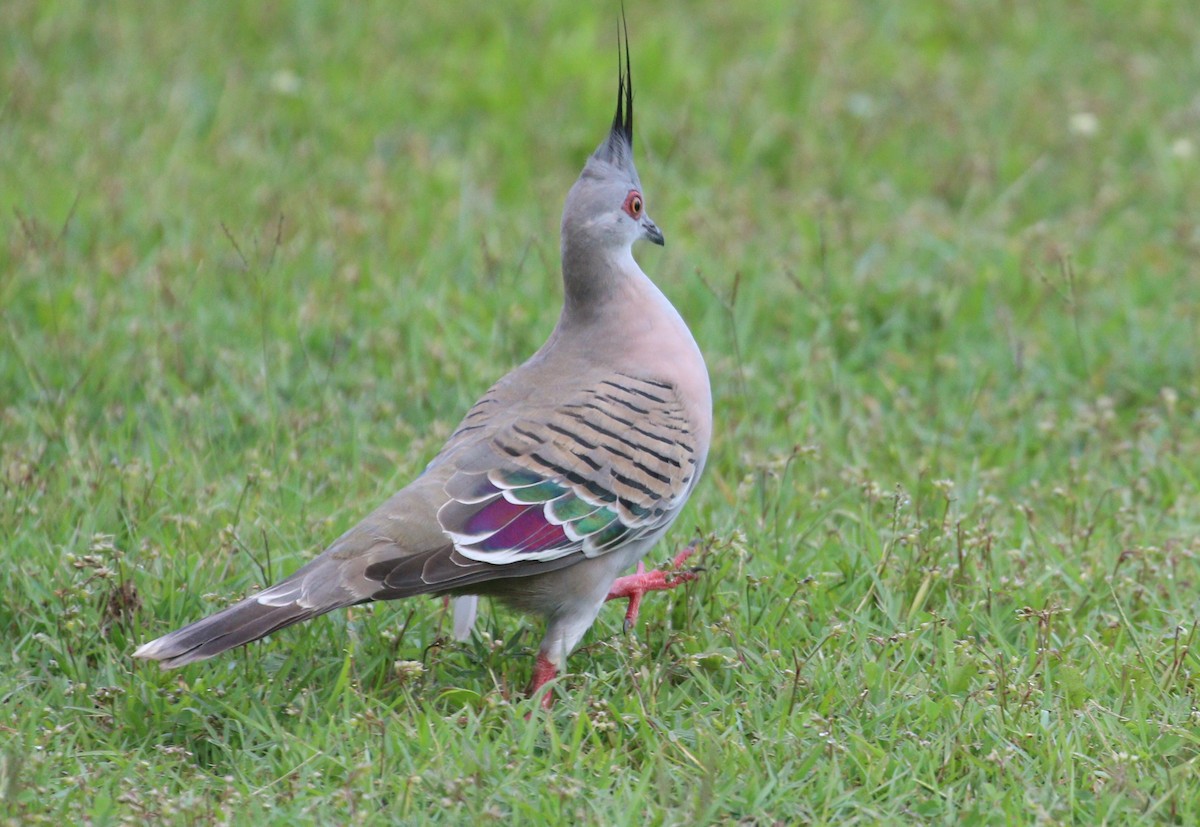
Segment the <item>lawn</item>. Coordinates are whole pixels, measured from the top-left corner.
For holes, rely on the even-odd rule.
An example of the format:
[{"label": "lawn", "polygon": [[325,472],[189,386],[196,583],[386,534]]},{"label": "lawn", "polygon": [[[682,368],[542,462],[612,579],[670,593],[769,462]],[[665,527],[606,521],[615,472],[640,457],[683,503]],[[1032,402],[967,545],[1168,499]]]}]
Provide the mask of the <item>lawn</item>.
[{"label": "lawn", "polygon": [[129,658],[134,647],[291,572],[423,468],[475,397],[543,342],[559,313],[558,221],[564,195],[613,117],[618,4],[199,4],[10,0],[0,6],[0,640],[0,818],[14,824],[1119,824],[1200,822],[1200,40],[1200,7],[1190,3],[812,2],[629,4],[639,174],[667,247],[639,247],[638,258],[692,326],[713,376],[716,435],[705,478],[652,564],[699,538],[706,570],[695,584],[646,598],[636,633],[622,634],[622,607],[609,606],[570,663],[548,714],[523,697],[540,633],[537,622],[485,603],[476,636],[455,644],[440,600],[419,599],[340,611],[213,660],[170,673]]}]

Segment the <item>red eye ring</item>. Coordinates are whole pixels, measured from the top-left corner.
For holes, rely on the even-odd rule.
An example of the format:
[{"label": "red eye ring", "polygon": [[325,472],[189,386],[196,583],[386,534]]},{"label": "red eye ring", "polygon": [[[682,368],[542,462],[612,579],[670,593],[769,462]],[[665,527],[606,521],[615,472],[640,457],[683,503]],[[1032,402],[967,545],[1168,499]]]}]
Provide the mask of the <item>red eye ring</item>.
[{"label": "red eye ring", "polygon": [[623,209],[631,218],[638,219],[641,217],[644,208],[643,199],[640,193],[636,190],[631,190],[628,194],[623,205]]}]

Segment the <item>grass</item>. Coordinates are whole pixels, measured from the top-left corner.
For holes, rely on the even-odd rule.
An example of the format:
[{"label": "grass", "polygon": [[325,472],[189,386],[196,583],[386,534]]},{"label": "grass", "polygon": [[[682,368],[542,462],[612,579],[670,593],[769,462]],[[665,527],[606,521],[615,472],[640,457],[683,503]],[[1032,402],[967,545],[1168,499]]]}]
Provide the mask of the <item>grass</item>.
[{"label": "grass", "polygon": [[167,674],[129,659],[133,647],[292,570],[420,470],[476,395],[540,344],[558,314],[557,224],[563,196],[612,117],[616,6],[407,4],[187,5],[14,1],[0,5],[0,594],[0,811],[10,823],[1070,824],[1196,823],[1200,809],[1197,656],[1200,456],[1200,119],[1199,11],[1185,3],[975,4],[841,2],[630,5],[640,175],[668,247],[638,254],[693,327],[713,373],[717,437],[704,482],[653,562],[697,534],[708,544],[700,582],[646,600],[637,636],[622,636],[620,609],[608,608],[572,660],[554,711],[525,718],[536,623],[486,607],[479,637],[454,645],[440,603],[420,600],[340,612],[208,663]]}]

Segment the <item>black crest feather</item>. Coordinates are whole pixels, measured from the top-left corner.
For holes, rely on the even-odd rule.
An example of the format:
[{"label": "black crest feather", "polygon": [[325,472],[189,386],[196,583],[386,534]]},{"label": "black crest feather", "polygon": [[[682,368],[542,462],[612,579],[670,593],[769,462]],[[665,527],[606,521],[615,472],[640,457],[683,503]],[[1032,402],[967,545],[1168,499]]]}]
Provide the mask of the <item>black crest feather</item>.
[{"label": "black crest feather", "polygon": [[[629,47],[629,39],[624,10],[622,7],[621,28],[618,29],[618,57],[619,81],[616,110],[611,130],[614,135],[620,135],[631,150],[633,145],[633,96]],[[622,30],[624,34],[624,69],[621,68]]]},{"label": "black crest feather", "polygon": [[623,169],[635,175],[633,168],[633,95],[628,31],[623,7],[618,33],[618,90],[616,110],[610,131],[594,154],[595,158]]}]

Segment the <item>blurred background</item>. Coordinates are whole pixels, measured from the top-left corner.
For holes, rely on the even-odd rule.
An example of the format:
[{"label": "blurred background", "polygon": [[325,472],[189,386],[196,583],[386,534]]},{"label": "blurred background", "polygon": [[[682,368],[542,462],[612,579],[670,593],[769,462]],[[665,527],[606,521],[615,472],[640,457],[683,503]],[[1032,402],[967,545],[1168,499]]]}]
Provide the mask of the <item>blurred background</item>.
[{"label": "blurred background", "polygon": [[[1185,2],[810,2],[634,3],[627,6],[635,91],[635,153],[649,209],[668,243],[636,254],[691,325],[712,370],[718,431],[705,480],[670,539],[710,538],[709,576],[688,597],[642,614],[677,631],[670,645],[648,630],[653,659],[624,650],[615,609],[571,663],[593,695],[633,703],[637,669],[666,670],[660,702],[694,727],[686,757],[627,723],[595,738],[571,785],[626,762],[636,777],[610,781],[584,817],[615,824],[654,799],[669,823],[761,819],[1018,817],[1034,803],[1056,819],[1089,819],[1111,806],[1188,810],[1171,778],[1194,763],[1188,628],[1194,635],[1200,308],[1200,11]],[[290,813],[263,785],[304,758],[269,751],[279,720],[237,736],[214,726],[261,701],[319,725],[328,711],[316,699],[350,673],[357,704],[400,697],[405,719],[447,728],[442,745],[389,766],[453,801],[441,818],[521,815],[520,785],[479,798],[456,794],[430,755],[470,731],[527,679],[528,624],[498,610],[485,618],[497,641],[427,657],[443,626],[432,603],[340,616],[205,670],[164,678],[127,662],[130,648],[296,567],[422,468],[475,397],[543,342],[559,313],[558,222],[564,195],[609,125],[616,97],[618,5],[609,3],[91,3],[9,0],[0,6],[0,466],[0,635],[13,642],[0,723],[14,738],[21,818],[32,818],[53,788],[58,813],[81,819],[96,799],[62,785],[83,753],[109,757],[89,778],[117,798],[136,759],[160,772],[171,744],[197,753],[194,764],[238,779],[204,806],[238,810],[228,790]],[[1131,718],[1170,721],[1176,741],[1097,724],[1089,702]],[[474,695],[465,731],[442,720],[466,695],[426,708],[447,686]],[[426,652],[422,683],[398,691],[392,661]],[[264,773],[239,763],[243,744],[275,756]],[[362,631],[363,653],[343,674],[343,643]],[[402,624],[394,651],[367,652]],[[992,785],[1002,770],[1029,782]],[[361,749],[348,729],[326,735]],[[336,812],[324,798],[299,812]],[[202,777],[172,768],[179,786]]]}]

